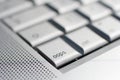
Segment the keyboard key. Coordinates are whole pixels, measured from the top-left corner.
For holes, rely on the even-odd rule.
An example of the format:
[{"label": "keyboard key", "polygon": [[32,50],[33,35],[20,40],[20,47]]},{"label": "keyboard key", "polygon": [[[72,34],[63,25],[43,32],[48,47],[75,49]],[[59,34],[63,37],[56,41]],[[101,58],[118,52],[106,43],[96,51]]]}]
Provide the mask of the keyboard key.
[{"label": "keyboard key", "polygon": [[92,21],[95,21],[109,15],[110,13],[111,15],[111,11],[110,10],[99,3],[93,3],[88,5],[82,6],[80,7],[79,11],[82,13]]},{"label": "keyboard key", "polygon": [[25,39],[33,46],[35,46],[49,40],[54,38],[63,34],[61,31],[56,28],[51,24],[48,22],[43,22],[43,23],[35,25],[28,29],[21,31],[19,34]]},{"label": "keyboard key", "polygon": [[28,8],[32,7],[32,3],[28,1],[22,0],[7,0],[9,1],[5,1],[0,4],[0,18],[2,18],[10,15],[23,10]]},{"label": "keyboard key", "polygon": [[47,20],[51,18],[56,15],[56,13],[52,11],[52,10],[45,6],[37,6],[39,7],[35,7],[24,12],[20,13],[19,13],[15,15],[10,16],[4,19],[4,23],[5,21],[10,27],[11,28],[15,31],[17,32],[18,31],[30,26],[37,23]]},{"label": "keyboard key", "polygon": [[71,11],[79,7],[79,3],[77,1],[69,0],[54,0],[53,2],[49,3],[50,6],[60,13],[63,13]]},{"label": "keyboard key", "polygon": [[117,12],[115,11],[120,11],[120,0],[101,0],[101,2],[110,8],[114,11]]},{"label": "keyboard key", "polygon": [[96,32],[99,32],[101,36],[105,37],[107,40],[111,41],[119,37],[120,37],[120,21],[111,16],[106,18],[105,18],[94,23],[93,22],[93,26],[96,28],[94,29],[98,31]]},{"label": "keyboard key", "polygon": [[99,0],[79,0],[81,3],[85,5],[98,1]]},{"label": "keyboard key", "polygon": [[79,53],[71,47],[65,42],[60,38],[59,38],[57,39],[56,39],[52,41],[38,47],[39,50],[46,56],[51,60],[55,67],[57,67],[57,68],[75,59],[81,56],[81,54]]},{"label": "keyboard key", "polygon": [[69,32],[73,30],[83,26],[87,24],[89,22],[77,13],[75,12],[70,12],[65,14],[55,17],[57,18],[52,19],[55,21],[53,22],[55,22],[61,26],[62,27],[63,27],[66,32]]},{"label": "keyboard key", "polygon": [[98,35],[88,28],[86,27],[84,27],[80,29],[71,33],[67,34],[66,37],[67,37],[80,47],[83,51],[82,53],[85,54],[98,48],[102,46],[108,42],[106,40],[102,38]]}]

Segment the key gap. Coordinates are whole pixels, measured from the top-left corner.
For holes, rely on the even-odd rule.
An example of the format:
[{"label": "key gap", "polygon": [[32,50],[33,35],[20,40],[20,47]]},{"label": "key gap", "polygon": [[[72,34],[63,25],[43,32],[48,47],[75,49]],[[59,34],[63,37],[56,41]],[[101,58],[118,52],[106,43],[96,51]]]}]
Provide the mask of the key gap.
[{"label": "key gap", "polygon": [[54,26],[56,26],[54,27],[58,29],[63,32],[64,32],[64,35],[66,33],[64,28],[60,25],[54,21],[53,20],[49,20],[50,23]]},{"label": "key gap", "polygon": [[81,54],[83,55],[84,52],[82,48],[78,48],[80,47],[71,40],[65,36],[60,37],[69,45]]},{"label": "key gap", "polygon": [[45,4],[47,7],[54,11],[58,14],[60,14],[56,9],[52,7],[48,4]]},{"label": "key gap", "polygon": [[[117,15],[117,14],[114,13],[112,16],[116,18],[116,19],[120,21],[120,19]],[[116,13],[117,13],[117,12],[116,11]]]},{"label": "key gap", "polygon": [[75,12],[82,16],[84,17],[82,18],[86,18],[89,22],[91,22],[90,18],[89,18],[83,13],[81,11],[75,10]]},{"label": "key gap", "polygon": [[92,24],[88,25],[89,30],[90,29],[97,34],[99,34],[97,35],[101,37],[109,42],[110,42],[110,38],[103,32],[98,29],[92,25],[90,25]]},{"label": "key gap", "polygon": [[6,27],[10,29],[10,31],[11,29],[13,33],[14,32],[15,33],[12,28],[6,23],[2,20],[0,20],[2,23],[6,25]]}]

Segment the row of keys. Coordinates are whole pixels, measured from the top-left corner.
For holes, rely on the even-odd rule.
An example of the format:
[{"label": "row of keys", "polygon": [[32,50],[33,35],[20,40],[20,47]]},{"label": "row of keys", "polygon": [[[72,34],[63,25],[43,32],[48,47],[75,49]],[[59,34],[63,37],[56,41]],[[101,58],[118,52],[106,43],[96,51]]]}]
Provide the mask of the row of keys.
[{"label": "row of keys", "polygon": [[[77,59],[77,58],[89,53],[90,52],[106,44],[110,41],[116,40],[115,39],[120,37],[120,21],[115,18],[111,16],[110,16],[108,17],[107,17],[99,21],[93,23],[92,25],[93,29],[92,27],[91,29],[85,26],[77,30],[67,34],[63,37],[61,38],[63,39],[59,38],[55,39],[42,45],[38,46],[38,48],[42,53],[40,54],[43,54],[49,58],[52,62],[55,67],[60,68],[58,67],[62,66],[67,63],[75,59]],[[75,47],[71,46],[74,44]],[[76,50],[78,49],[79,47],[80,50]],[[94,32],[98,32],[98,34],[96,33]],[[68,38],[67,39],[67,40],[64,39]],[[79,51],[81,50],[82,50],[83,51]],[[76,48],[77,46],[77,49]]]},{"label": "row of keys", "polygon": [[[4,19],[4,22],[9,25],[9,27],[15,31],[16,32],[20,31],[21,30],[31,26],[32,25],[36,24],[49,19],[53,18],[53,21],[60,25],[60,26],[64,27],[66,32],[72,31],[73,30],[79,27],[83,26],[89,22],[87,21],[82,17],[78,14],[73,12],[73,13],[71,12],[63,14],[59,16],[55,17],[56,15],[56,13],[52,10],[46,6],[37,6],[32,8],[31,8],[23,12],[18,13],[10,16]],[[85,6],[80,7],[80,9],[78,11],[83,13],[85,15],[92,21],[94,21],[102,18],[109,15],[110,13],[111,15],[111,11],[110,10],[99,3],[95,3]],[[81,23],[78,22],[80,21]],[[98,9],[99,7],[99,11]],[[72,26],[69,26],[70,25]]]},{"label": "row of keys", "polygon": [[[51,6],[59,12],[62,13],[64,9],[65,10],[71,9],[69,8],[73,7],[71,8],[77,8],[78,6],[77,7],[78,1],[79,1],[84,5],[85,5],[85,6],[90,4],[96,2],[100,1],[101,2],[105,5],[110,8],[114,11],[117,12],[115,11],[120,11],[120,0],[79,0],[77,1],[73,0],[33,0],[37,5],[46,4],[44,3],[49,3],[50,5]],[[65,2],[65,6],[64,4]],[[68,6],[68,9],[67,8]]]},{"label": "row of keys", "polygon": [[[71,1],[70,2],[72,1],[71,0],[33,0],[36,5],[40,5],[53,2],[56,1],[58,3],[56,4],[61,4],[61,2],[59,1],[66,1],[68,2],[66,3],[70,3],[68,1]],[[79,0],[77,1],[79,1],[83,4],[85,5],[88,4],[98,1],[99,0]],[[72,3],[74,1],[76,2],[77,0],[75,1],[75,0],[73,0]]]},{"label": "row of keys", "polygon": [[80,4],[78,1],[70,0],[34,0],[34,2],[38,5],[39,5],[43,4],[48,3],[48,5],[54,9],[59,13],[63,13],[71,11],[78,8]]},{"label": "row of keys", "polygon": [[[38,47],[39,50],[46,56],[51,60],[55,67],[57,67],[57,68],[75,59],[76,59],[81,56],[92,50],[93,50],[107,43],[107,41],[99,36],[88,28],[86,27],[83,28],[78,30],[67,35],[66,36],[75,42],[75,44],[79,45],[79,48],[82,48],[84,51],[84,53],[76,51],[76,50],[69,45],[63,40],[59,38],[58,38]],[[86,36],[84,36],[85,34]],[[86,34],[87,32],[87,35]]]},{"label": "row of keys", "polygon": [[48,3],[49,7],[50,6],[60,13],[64,13],[78,8],[80,6],[79,2],[77,2],[80,1],[83,5],[84,3],[84,5],[81,6],[86,6],[91,4],[92,5],[99,1],[104,4],[104,5],[108,7],[114,11],[117,12],[115,11],[120,11],[120,0],[78,0],[78,1],[73,0],[34,0],[35,3],[38,4]]},{"label": "row of keys", "polygon": [[[46,36],[48,37],[44,39],[42,36],[39,36],[38,38],[33,37],[32,35],[37,34],[34,32],[34,28],[37,28],[35,27],[34,26],[33,23],[34,24],[38,23],[47,19],[51,18],[57,14],[48,8],[49,7],[43,6],[39,6],[34,8],[33,8],[24,12],[17,14],[16,15],[5,18],[4,20],[9,26],[10,27],[15,31],[18,31],[27,27],[32,27],[28,29],[29,30],[25,29],[25,30],[20,32],[23,37],[33,46],[35,46],[42,43],[47,41],[48,40],[60,35],[53,36],[49,35],[52,37]],[[88,21],[78,14],[79,13],[73,12],[68,12],[70,13],[63,14],[58,16],[54,18],[53,17],[53,21],[59,25],[64,29],[66,33],[74,30],[78,28],[83,27],[83,26],[88,24]],[[39,29],[44,31],[46,29],[41,27],[38,27],[38,31]],[[42,32],[42,33],[46,34],[49,34],[50,32]],[[56,30],[55,32],[61,32],[57,30]],[[40,34],[41,32],[36,32]],[[31,36],[26,36],[26,35],[30,35]],[[31,14],[36,14],[34,15]],[[33,25],[33,26],[31,26],[32,24]],[[54,29],[53,32],[54,34]],[[98,4],[97,2],[96,4]],[[38,25],[40,26],[42,25]],[[35,40],[33,39],[36,38],[35,39]],[[31,41],[33,40],[35,41]],[[52,31],[52,28],[51,29]],[[21,33],[22,32],[24,33]]]}]

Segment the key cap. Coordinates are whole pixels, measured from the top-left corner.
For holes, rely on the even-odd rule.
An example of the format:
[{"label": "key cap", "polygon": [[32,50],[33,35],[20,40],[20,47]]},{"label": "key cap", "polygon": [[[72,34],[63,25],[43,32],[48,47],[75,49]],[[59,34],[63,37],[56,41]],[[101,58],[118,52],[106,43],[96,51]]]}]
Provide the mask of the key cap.
[{"label": "key cap", "polygon": [[33,0],[36,5],[41,5],[52,1],[54,0]]},{"label": "key cap", "polygon": [[120,11],[120,0],[101,0],[101,2],[110,8],[114,11],[117,12],[115,11]]},{"label": "key cap", "polygon": [[23,10],[28,8],[32,7],[32,3],[28,1],[22,0],[7,0],[9,1],[5,1],[0,4],[0,18],[2,18],[10,15]]},{"label": "key cap", "polygon": [[111,15],[111,11],[110,10],[99,3],[93,3],[88,5],[82,6],[80,7],[78,11],[80,11],[82,13],[92,21],[95,21],[109,15],[110,13]]},{"label": "key cap", "polygon": [[119,21],[113,17],[111,16],[106,18],[105,18],[94,23],[93,24],[94,28],[95,26],[95,31],[96,29],[98,33],[99,32],[101,36],[102,36],[108,40],[111,41],[119,37],[120,37],[120,21]]},{"label": "key cap", "polygon": [[71,33],[70,33],[65,36],[71,40],[80,47],[83,51],[82,53],[85,54],[89,53],[89,52],[94,50],[102,46],[108,42],[106,40],[102,38],[98,35],[88,28],[86,27],[84,27],[80,29]]},{"label": "key cap", "polygon": [[57,68],[75,59],[81,56],[81,54],[79,53],[71,47],[65,42],[60,38],[58,38],[54,40],[45,44],[38,47],[39,50],[46,56],[51,60],[55,67],[57,67]]},{"label": "key cap", "polygon": [[99,1],[97,0],[79,0],[82,4],[87,5],[94,2]]},{"label": "key cap", "polygon": [[21,31],[19,34],[25,39],[33,46],[35,46],[49,40],[54,38],[63,34],[63,32],[62,32],[56,28],[51,24],[48,22],[45,22],[41,23],[40,25],[40,23],[31,27],[31,28]]},{"label": "key cap", "polygon": [[53,19],[54,21],[55,22],[61,26],[62,27],[63,27],[66,32],[69,32],[83,26],[89,23],[88,22],[85,18],[84,18],[75,12],[70,12],[56,17]]},{"label": "key cap", "polygon": [[35,7],[24,12],[14,15],[8,17],[4,19],[4,22],[8,24],[10,28],[12,28],[15,32],[16,30],[16,32],[21,30],[30,26],[38,23],[49,19],[55,16],[56,14],[56,13],[52,11],[52,10],[45,6],[37,6],[39,7]]},{"label": "key cap", "polygon": [[63,13],[71,11],[79,7],[79,3],[77,1],[69,0],[54,0],[53,2],[49,3],[50,6],[60,13]]}]

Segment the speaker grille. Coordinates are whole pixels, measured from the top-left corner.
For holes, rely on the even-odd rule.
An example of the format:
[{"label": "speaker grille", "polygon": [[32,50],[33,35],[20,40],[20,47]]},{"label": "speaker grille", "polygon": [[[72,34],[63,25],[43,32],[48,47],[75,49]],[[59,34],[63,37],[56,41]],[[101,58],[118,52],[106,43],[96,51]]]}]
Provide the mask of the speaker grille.
[{"label": "speaker grille", "polygon": [[53,72],[52,72],[45,66],[33,56],[25,49],[20,44],[4,31],[3,31],[1,27],[0,30],[0,80],[51,80],[57,77],[56,76]]}]

